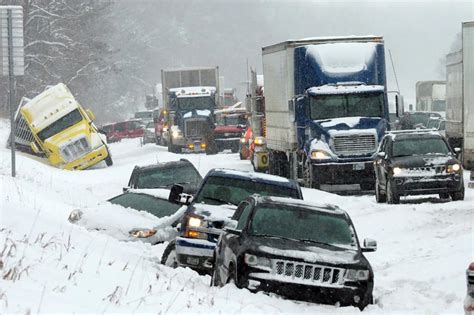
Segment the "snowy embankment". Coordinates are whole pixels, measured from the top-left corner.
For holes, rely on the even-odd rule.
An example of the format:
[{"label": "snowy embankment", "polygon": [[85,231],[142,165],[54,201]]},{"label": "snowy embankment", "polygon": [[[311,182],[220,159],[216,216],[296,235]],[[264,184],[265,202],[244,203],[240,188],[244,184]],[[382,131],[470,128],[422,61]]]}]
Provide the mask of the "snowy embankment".
[{"label": "snowy embankment", "polygon": [[[210,276],[201,276],[188,269],[171,269],[158,264],[166,244],[154,246],[137,242],[123,242],[97,231],[90,231],[68,222],[67,218],[72,209],[91,207],[120,193],[134,166],[182,158],[188,158],[203,175],[212,167],[226,167],[244,170],[251,170],[249,161],[240,161],[237,154],[220,154],[215,156],[170,154],[165,148],[149,144],[142,147],[136,138],[111,145],[115,166],[107,168],[103,165],[91,170],[76,172],[64,171],[52,168],[44,162],[21,153],[17,155],[17,178],[10,178],[10,153],[1,142],[0,149],[1,210],[0,215],[0,313],[13,312],[98,312],[209,313],[359,313],[358,309],[289,301],[273,295],[255,294],[228,285],[223,288],[209,288]],[[474,190],[467,190],[465,202],[442,202],[433,198],[411,198],[400,205],[377,205],[373,196],[346,197],[304,188],[305,199],[318,202],[334,203],[350,212],[360,238],[371,237],[379,242],[378,252],[366,254],[375,271],[375,305],[370,305],[364,313],[460,313],[465,292],[465,269],[473,257],[473,230]],[[8,137],[8,124],[0,120],[0,140]]]}]

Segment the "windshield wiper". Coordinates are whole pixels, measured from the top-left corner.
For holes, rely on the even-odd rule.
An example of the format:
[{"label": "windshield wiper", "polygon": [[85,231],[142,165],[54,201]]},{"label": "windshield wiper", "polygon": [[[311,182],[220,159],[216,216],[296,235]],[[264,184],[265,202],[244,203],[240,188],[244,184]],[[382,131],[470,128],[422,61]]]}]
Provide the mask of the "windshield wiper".
[{"label": "windshield wiper", "polygon": [[300,241],[297,239],[281,236],[279,236],[267,234],[253,234],[253,236],[260,237],[264,237],[275,238],[288,240],[295,241]]},{"label": "windshield wiper", "polygon": [[203,199],[205,199],[219,202],[225,204],[234,205],[236,205],[228,201],[222,199],[210,197],[203,197]]}]

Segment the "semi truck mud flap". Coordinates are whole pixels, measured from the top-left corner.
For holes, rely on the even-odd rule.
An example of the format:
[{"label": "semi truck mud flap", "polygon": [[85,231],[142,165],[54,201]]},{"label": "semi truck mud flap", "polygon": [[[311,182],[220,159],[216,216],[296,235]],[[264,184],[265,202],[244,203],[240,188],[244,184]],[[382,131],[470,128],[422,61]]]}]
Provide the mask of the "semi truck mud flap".
[{"label": "semi truck mud flap", "polygon": [[265,171],[268,169],[269,163],[269,156],[268,152],[264,151],[260,151],[262,152],[255,152],[253,162],[255,170],[261,171]]}]

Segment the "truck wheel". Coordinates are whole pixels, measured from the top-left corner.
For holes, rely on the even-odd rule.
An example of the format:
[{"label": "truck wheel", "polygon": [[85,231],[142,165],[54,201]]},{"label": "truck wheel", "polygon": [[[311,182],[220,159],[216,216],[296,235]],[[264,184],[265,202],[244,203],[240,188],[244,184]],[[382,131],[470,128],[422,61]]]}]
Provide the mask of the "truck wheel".
[{"label": "truck wheel", "polygon": [[390,204],[399,204],[400,202],[400,197],[393,186],[390,179],[387,179],[386,191],[387,197],[387,203]]},{"label": "truck wheel", "polygon": [[107,159],[106,157],[105,162],[108,167],[113,165],[113,161],[110,153],[107,149],[107,155],[108,153]]},{"label": "truck wheel", "polygon": [[178,264],[176,254],[175,240],[174,240],[169,243],[164,252],[162,256],[161,263],[161,264],[165,265],[169,267],[176,268],[178,267]]}]

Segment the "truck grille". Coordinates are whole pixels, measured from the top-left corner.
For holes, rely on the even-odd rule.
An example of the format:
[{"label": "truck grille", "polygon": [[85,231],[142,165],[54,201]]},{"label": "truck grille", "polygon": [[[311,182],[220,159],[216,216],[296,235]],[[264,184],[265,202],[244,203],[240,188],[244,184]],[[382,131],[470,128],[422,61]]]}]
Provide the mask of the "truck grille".
[{"label": "truck grille", "polygon": [[71,162],[89,152],[90,152],[90,149],[89,144],[85,137],[82,137],[72,142],[61,148],[61,154],[64,159],[67,163]]},{"label": "truck grille", "polygon": [[306,282],[317,285],[318,284],[322,284],[326,286],[338,286],[342,285],[344,272],[344,269],[336,268],[325,266],[301,263],[297,262],[277,260],[273,265],[273,273],[287,279],[293,279]]},{"label": "truck grille", "polygon": [[364,135],[338,135],[334,136],[333,141],[333,145],[334,151],[338,156],[353,155],[363,155],[370,154],[376,151],[377,143],[375,134],[366,134]]},{"label": "truck grille", "polygon": [[195,119],[191,119],[193,120],[186,120],[185,123],[185,128],[184,133],[186,137],[193,137],[197,136],[200,137],[205,135],[208,131],[209,127],[207,121],[208,120]]},{"label": "truck grille", "polygon": [[215,134],[215,138],[218,139],[222,139],[235,138],[239,138],[240,140],[241,134],[242,133],[218,133],[220,134]]}]

